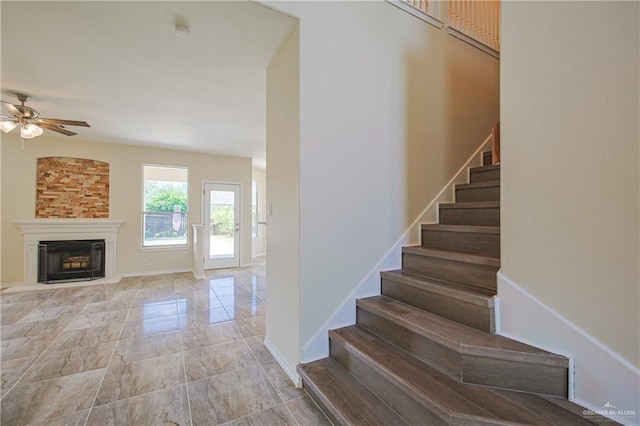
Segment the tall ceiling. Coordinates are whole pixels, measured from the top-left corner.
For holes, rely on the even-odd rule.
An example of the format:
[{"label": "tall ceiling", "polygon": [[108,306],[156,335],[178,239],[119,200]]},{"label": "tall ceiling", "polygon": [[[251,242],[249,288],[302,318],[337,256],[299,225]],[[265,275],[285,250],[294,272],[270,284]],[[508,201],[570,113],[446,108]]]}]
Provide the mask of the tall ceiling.
[{"label": "tall ceiling", "polygon": [[[88,121],[92,128],[71,128],[79,133],[75,138],[115,143],[154,146],[253,158],[256,165],[264,167],[266,150],[266,67],[283,42],[296,26],[297,20],[261,5],[247,1],[219,2],[215,1],[63,2],[1,1],[2,100],[18,103],[12,92],[23,92],[32,96],[29,106],[39,111],[43,117]],[[176,23],[187,25],[191,31],[187,38],[179,38],[174,31]]]}]

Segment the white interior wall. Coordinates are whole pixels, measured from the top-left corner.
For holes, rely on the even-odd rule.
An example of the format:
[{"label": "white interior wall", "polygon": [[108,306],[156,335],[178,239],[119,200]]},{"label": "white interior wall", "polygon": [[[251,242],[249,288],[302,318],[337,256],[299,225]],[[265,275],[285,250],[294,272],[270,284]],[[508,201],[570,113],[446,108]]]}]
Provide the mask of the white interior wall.
[{"label": "white interior wall", "polygon": [[[624,409],[635,409],[639,414],[640,364],[640,265],[639,98],[639,2],[503,2],[501,67],[502,205],[502,277],[499,295],[501,310],[515,314],[502,318],[503,327],[511,336],[576,357],[576,398],[598,408],[608,401]],[[544,308],[535,322],[523,315],[526,308],[537,304]],[[594,347],[600,348],[598,356],[593,356]],[[578,345],[573,342],[578,338],[585,343]]]},{"label": "white interior wall", "polygon": [[292,379],[296,380],[295,368],[300,358],[300,294],[299,169],[299,32],[297,28],[285,42],[268,67],[267,72],[267,215],[266,219],[268,224],[267,245],[268,256],[267,265],[267,307],[265,344]]},{"label": "white interior wall", "polygon": [[[300,344],[304,347],[405,231],[484,139],[498,118],[499,65],[497,60],[479,51],[385,2],[272,2],[270,6],[300,18],[300,267],[299,287],[288,288],[290,292],[300,291]],[[272,166],[268,164],[269,198],[273,198]],[[275,252],[269,243],[269,270]],[[269,224],[269,239],[276,232]],[[292,359],[289,368],[293,369],[297,360]]]}]

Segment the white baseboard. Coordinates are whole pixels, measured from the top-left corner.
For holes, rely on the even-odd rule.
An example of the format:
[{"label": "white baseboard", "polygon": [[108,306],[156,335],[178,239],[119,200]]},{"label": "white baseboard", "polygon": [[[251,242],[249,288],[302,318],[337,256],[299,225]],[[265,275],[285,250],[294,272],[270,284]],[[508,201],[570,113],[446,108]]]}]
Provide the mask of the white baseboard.
[{"label": "white baseboard", "polygon": [[2,288],[4,289],[3,294],[8,294],[28,291],[51,290],[56,290],[68,288],[73,288],[88,287],[97,285],[112,284],[120,283],[122,276],[118,275],[110,277],[87,281],[59,282],[49,284],[35,283],[37,284],[21,283],[16,283],[2,284]]},{"label": "white baseboard", "polygon": [[154,275],[161,275],[179,273],[193,272],[192,268],[178,268],[180,269],[158,270],[147,271],[133,272],[129,272],[121,273],[120,276],[123,277],[149,276]]},{"label": "white baseboard", "polygon": [[468,168],[482,163],[482,152],[491,141],[490,135],[467,160],[445,186],[428,204],[421,213],[394,244],[368,272],[364,277],[343,300],[311,338],[304,345],[302,351],[302,363],[311,362],[328,356],[329,351],[328,330],[355,324],[356,308],[355,303],[356,299],[380,294],[380,270],[400,269],[402,246],[420,243],[421,224],[438,222],[438,203],[453,202],[454,196],[454,185],[468,182]]},{"label": "white baseboard", "polygon": [[287,375],[295,385],[298,388],[302,387],[302,379],[295,369],[295,366],[291,366],[287,363],[285,359],[279,352],[275,347],[275,346],[271,344],[269,340],[265,337],[264,342],[265,347],[267,348],[272,355],[276,361],[283,369]]},{"label": "white baseboard", "polygon": [[[498,277],[498,302],[500,315],[499,334],[548,351],[573,358],[574,372],[575,376],[570,399],[592,411],[600,413],[607,412],[614,414],[606,416],[626,425],[638,425],[640,421],[640,370],[590,334],[573,323],[499,272]],[[611,409],[609,405],[616,406],[618,411]]]}]

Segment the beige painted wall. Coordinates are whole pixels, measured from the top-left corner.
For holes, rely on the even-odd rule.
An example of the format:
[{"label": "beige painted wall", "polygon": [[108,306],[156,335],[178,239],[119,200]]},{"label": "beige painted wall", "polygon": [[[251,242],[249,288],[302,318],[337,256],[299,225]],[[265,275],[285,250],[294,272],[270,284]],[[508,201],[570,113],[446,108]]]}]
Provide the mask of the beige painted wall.
[{"label": "beige painted wall", "polygon": [[[258,180],[258,222],[266,222],[266,216],[267,212],[266,207],[267,203],[266,202],[266,170],[263,169],[253,168],[252,173],[252,180]],[[258,224],[258,237],[252,239],[252,257],[261,256],[266,255],[267,231],[267,226]]]},{"label": "beige painted wall", "polygon": [[502,85],[501,107],[502,157],[502,271],[504,275],[634,365],[640,365],[639,202],[639,6],[637,2],[506,2],[503,6]]},{"label": "beige painted wall", "polygon": [[[3,232],[1,232],[2,216],[3,218],[2,211],[2,200],[1,191],[3,179],[2,178],[2,149],[0,149],[0,282],[2,282],[2,270],[3,272],[2,264],[3,242],[4,238],[3,237]],[[2,136],[0,136],[0,141],[2,138]]]},{"label": "beige painted wall", "polygon": [[[124,220],[118,239],[117,273],[122,274],[150,273],[154,271],[192,270],[191,248],[175,250],[141,250],[142,163],[165,165],[184,166],[189,168],[189,223],[201,223],[202,211],[202,180],[241,183],[242,189],[242,229],[250,230],[251,180],[251,158],[229,157],[114,144],[90,142],[77,139],[65,139],[42,136],[25,143],[25,148],[21,149],[18,137],[13,133],[2,137],[2,283],[23,281],[23,236],[13,220],[33,219],[35,214],[36,158],[48,156],[65,156],[94,159],[110,163],[110,218]],[[251,264],[251,232],[244,232],[241,243],[241,264]],[[147,259],[147,266],[142,265],[142,259]]]},{"label": "beige painted wall", "polygon": [[[300,340],[304,347],[396,241],[484,139],[499,116],[498,105],[499,68],[498,61],[386,2],[271,2],[270,6],[300,18],[300,283],[301,299]],[[269,245],[269,263],[275,253]],[[274,169],[268,166],[269,180]]]},{"label": "beige painted wall", "polygon": [[267,246],[268,256],[267,267],[268,293],[267,297],[266,340],[268,346],[291,377],[295,376],[295,366],[299,363],[300,343],[299,329],[300,325],[300,279],[299,182],[299,32],[297,28],[285,42],[268,67],[267,76],[267,203],[270,207],[266,219],[268,223]]}]

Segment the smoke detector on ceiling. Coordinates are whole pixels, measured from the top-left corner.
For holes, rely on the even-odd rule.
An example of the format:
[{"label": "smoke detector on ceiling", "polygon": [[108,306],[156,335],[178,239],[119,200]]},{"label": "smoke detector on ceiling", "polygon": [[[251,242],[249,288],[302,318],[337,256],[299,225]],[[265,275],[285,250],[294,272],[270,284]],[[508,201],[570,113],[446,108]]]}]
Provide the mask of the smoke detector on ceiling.
[{"label": "smoke detector on ceiling", "polygon": [[190,29],[186,25],[180,24],[176,24],[174,30],[175,33],[178,38],[185,39],[189,37],[190,33]]}]

